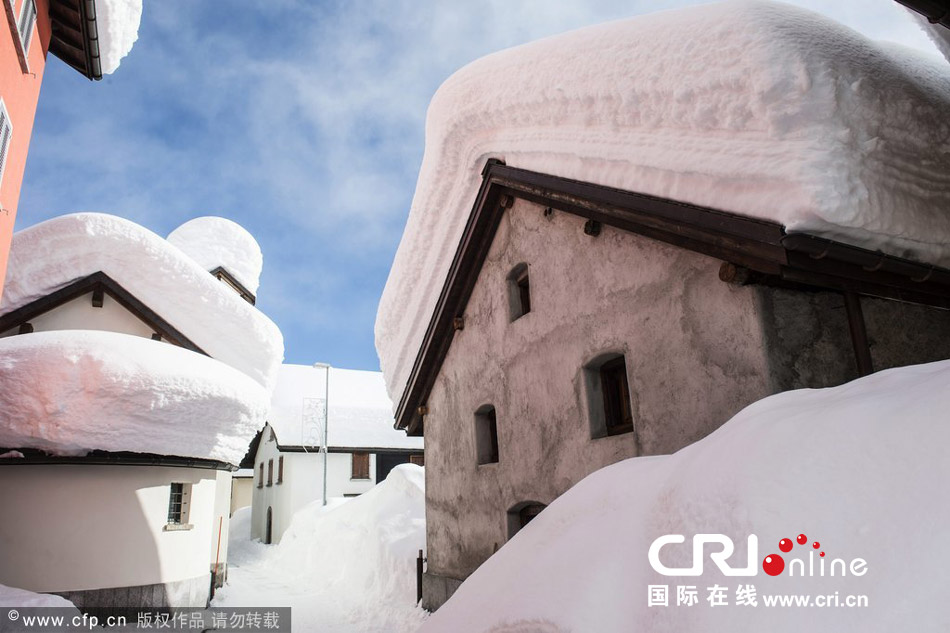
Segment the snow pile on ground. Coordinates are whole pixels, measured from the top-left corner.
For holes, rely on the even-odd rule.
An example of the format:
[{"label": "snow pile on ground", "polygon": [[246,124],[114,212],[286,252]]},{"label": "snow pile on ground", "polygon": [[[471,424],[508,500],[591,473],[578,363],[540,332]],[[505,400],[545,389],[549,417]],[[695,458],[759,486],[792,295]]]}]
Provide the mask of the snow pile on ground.
[{"label": "snow pile on ground", "polygon": [[[339,448],[423,448],[423,438],[407,437],[404,432],[395,430],[391,402],[387,394],[382,374],[378,372],[329,368],[329,407],[328,446]],[[323,367],[284,364],[280,368],[268,418],[280,446],[320,445],[323,441],[321,424],[327,377]]]},{"label": "snow pile on ground", "polygon": [[505,160],[507,165],[701,205],[781,223],[791,232],[805,232],[950,267],[950,150],[950,125],[945,116],[950,103],[950,67],[938,58],[874,42],[819,15],[786,4],[734,1],[654,14],[579,30],[490,55],[465,67],[446,81],[434,97],[428,112],[425,153],[408,222],[381,300],[376,327],[377,347],[391,397],[401,396],[480,186],[482,169],[489,156]]},{"label": "snow pile on ground", "polygon": [[[707,438],[671,456],[629,459],[591,474],[548,507],[466,581],[452,599],[433,615],[422,631],[626,631],[950,631],[943,589],[950,581],[950,542],[945,536],[950,510],[944,501],[950,469],[945,450],[950,440],[950,361],[883,371],[837,388],[786,392],[752,404]],[[723,546],[708,546],[702,576],[670,577],[654,572],[647,556],[654,539],[667,534],[684,535],[685,544],[665,546],[658,558],[667,567],[692,567],[692,539],[695,534],[725,534],[736,544],[736,553],[727,562],[734,568],[747,566],[747,536],[758,535],[757,576],[725,577],[708,557]],[[765,594],[838,595],[838,607],[767,607]],[[648,585],[668,585],[670,606],[648,606]],[[736,606],[736,589],[739,584],[755,586],[758,606]],[[761,563],[770,555],[781,555],[787,567],[779,577],[765,574]],[[699,604],[677,607],[677,586],[696,586]],[[820,564],[841,558],[848,575],[819,576]],[[710,606],[707,587],[724,586],[729,606]],[[788,576],[794,558],[813,565],[814,576]],[[844,608],[847,596],[868,596],[868,607]],[[850,571],[854,559],[866,560],[865,574],[857,576]],[[779,542],[787,537],[792,551],[784,554]],[[794,544],[799,534],[805,534],[805,545]]]},{"label": "snow pile on ground", "polygon": [[113,73],[119,66],[121,61],[131,50],[138,38],[138,34],[142,13],[142,0],[95,0],[96,19],[101,67],[102,75]]},{"label": "snow pile on ground", "polygon": [[385,480],[370,491],[329,510],[313,503],[297,513],[279,545],[269,546],[249,542],[248,531],[241,527],[243,534],[232,531],[230,549],[238,552],[238,558],[231,557],[228,584],[216,594],[213,607],[262,606],[292,606],[294,630],[374,633],[416,630],[426,614],[415,606],[415,562],[418,550],[425,547],[424,490],[424,470],[416,465],[400,465],[393,469]]},{"label": "snow pile on ground", "polygon": [[114,452],[128,451],[219,460],[239,464],[257,430],[263,425],[269,396],[263,388],[246,375],[211,358],[168,344],[130,335],[96,331],[55,331],[0,338],[0,412],[0,447],[40,449],[55,455],[81,455],[95,449]]},{"label": "snow pile on ground", "polygon": [[57,217],[17,232],[13,237],[0,313],[5,314],[85,276],[102,271],[157,313],[212,357],[245,373],[271,391],[283,356],[283,341],[280,331],[271,320],[176,247],[141,226],[116,216],[94,213],[79,213]]},{"label": "snow pile on ground", "polygon": [[[0,585],[0,608],[10,607],[29,608],[76,608],[72,602],[59,596],[48,594],[37,593],[21,589]],[[77,608],[75,615],[80,615]],[[3,613],[4,619],[8,616]],[[56,614],[65,616],[67,614]]]},{"label": "snow pile on ground", "polygon": [[211,271],[222,266],[253,294],[257,293],[263,262],[263,256],[259,245],[252,235],[240,225],[225,218],[213,216],[206,216],[193,219],[183,224],[169,234],[167,240],[193,259],[206,270]]}]

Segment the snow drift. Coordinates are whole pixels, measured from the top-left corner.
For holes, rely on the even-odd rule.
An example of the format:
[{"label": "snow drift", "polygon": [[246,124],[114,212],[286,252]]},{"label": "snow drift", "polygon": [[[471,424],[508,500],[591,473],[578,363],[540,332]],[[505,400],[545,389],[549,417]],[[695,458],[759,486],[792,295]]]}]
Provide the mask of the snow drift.
[{"label": "snow drift", "polygon": [[271,391],[283,356],[283,340],[277,325],[180,250],[152,232],[130,221],[114,216],[95,213],[78,213],[54,218],[15,233],[13,237],[0,313],[7,313],[88,275],[102,271],[160,315],[212,357],[245,373]]},{"label": "snow drift", "polygon": [[[56,595],[37,593],[17,588],[0,585],[0,607],[37,608],[73,608],[76,613],[56,613],[65,617],[69,617],[73,615],[80,615],[78,610],[71,601]],[[3,617],[9,617],[4,612]]]},{"label": "snow drift", "polygon": [[486,158],[497,157],[516,167],[677,200],[782,223],[790,233],[802,231],[943,266],[950,266],[950,213],[950,126],[945,115],[950,103],[950,68],[941,60],[874,41],[818,15],[785,4],[736,1],[687,8],[587,28],[490,55],[465,67],[447,80],[433,97],[427,117],[425,154],[409,216],[380,304],[376,327],[376,343],[391,398],[399,401],[475,199]]},{"label": "snow drift", "polygon": [[[421,631],[600,631],[776,631],[945,631],[950,629],[950,615],[944,607],[943,589],[949,581],[950,542],[945,535],[950,512],[943,501],[950,468],[945,452],[950,439],[950,361],[883,371],[836,388],[787,392],[752,404],[707,438],[671,456],[629,459],[595,472],[559,498],[474,573]],[[746,566],[748,534],[759,536],[758,576],[726,578],[708,559],[699,577],[667,577],[654,572],[646,556],[653,540],[667,534],[685,535],[685,545],[667,547],[660,559],[668,566],[690,567],[693,534],[725,534],[737,545],[731,566]],[[828,595],[868,597],[866,608],[767,607],[765,594]],[[815,560],[814,576],[765,575],[760,564],[771,554]],[[808,553],[816,540],[827,559],[866,560],[866,573],[818,577],[819,550]],[[669,585],[670,606],[648,606],[648,585]],[[737,585],[753,584],[757,591],[757,606],[734,605]],[[677,585],[697,587],[699,604],[676,606]],[[707,602],[707,587],[723,585],[730,606],[714,607]],[[806,534],[807,544],[780,555],[779,541]]]},{"label": "snow drift", "polygon": [[193,259],[206,270],[210,271],[220,266],[224,268],[253,294],[257,293],[263,265],[263,256],[259,245],[252,235],[240,225],[228,219],[214,216],[204,216],[187,221],[169,234],[167,240]]},{"label": "snow drift", "polygon": [[231,566],[227,586],[216,594],[213,607],[251,606],[293,606],[294,629],[366,632],[412,630],[424,619],[424,611],[415,607],[415,561],[418,551],[425,548],[424,489],[424,470],[419,466],[404,464],[394,468],[386,479],[368,492],[335,508],[324,508],[318,503],[310,504],[297,513],[279,545],[271,546],[250,543],[247,525],[231,535],[231,549],[239,552],[240,563]]},{"label": "snow drift", "polygon": [[125,334],[95,331],[55,331],[0,338],[0,411],[4,412],[0,432],[0,447],[35,448],[56,455],[83,455],[91,450],[122,451],[212,459],[238,464],[246,452],[248,445],[264,421],[269,396],[264,389],[245,374],[208,357],[164,343]]}]

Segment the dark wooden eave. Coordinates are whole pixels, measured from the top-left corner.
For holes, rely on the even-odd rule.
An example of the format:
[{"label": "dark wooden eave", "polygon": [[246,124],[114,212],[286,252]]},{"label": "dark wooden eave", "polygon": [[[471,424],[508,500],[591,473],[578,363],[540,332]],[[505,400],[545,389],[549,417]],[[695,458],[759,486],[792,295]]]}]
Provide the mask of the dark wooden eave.
[{"label": "dark wooden eave", "polygon": [[0,466],[53,465],[72,465],[76,464],[89,465],[155,466],[192,468],[233,471],[237,470],[236,466],[218,460],[129,452],[115,452],[95,450],[81,456],[60,456],[50,455],[41,450],[35,449],[6,447],[0,449],[0,454],[16,449],[25,456],[21,458],[16,457],[0,459]]},{"label": "dark wooden eave", "polygon": [[945,27],[950,28],[950,0],[896,0],[901,4],[921,14],[933,24],[940,24]]},{"label": "dark wooden eave", "polygon": [[422,435],[425,404],[457,330],[452,325],[464,312],[504,211],[518,198],[690,250],[748,269],[776,283],[879,297],[950,309],[950,271],[805,234],[786,234],[780,224],[670,200],[514,168],[490,158],[483,171],[483,180],[396,411],[395,426],[411,435]]},{"label": "dark wooden eave", "polygon": [[220,265],[209,272],[218,279],[224,281],[240,294],[240,296],[252,305],[256,305],[256,296],[250,291],[240,282],[226,269]]},{"label": "dark wooden eave", "polygon": [[0,333],[25,323],[38,316],[88,293],[101,292],[108,295],[160,335],[162,339],[184,348],[206,355],[207,353],[105,273],[100,271],[75,281],[62,288],[17,309],[0,316]]},{"label": "dark wooden eave", "polygon": [[50,52],[91,80],[100,80],[102,76],[95,0],[49,0],[49,11],[52,31],[49,48]]}]

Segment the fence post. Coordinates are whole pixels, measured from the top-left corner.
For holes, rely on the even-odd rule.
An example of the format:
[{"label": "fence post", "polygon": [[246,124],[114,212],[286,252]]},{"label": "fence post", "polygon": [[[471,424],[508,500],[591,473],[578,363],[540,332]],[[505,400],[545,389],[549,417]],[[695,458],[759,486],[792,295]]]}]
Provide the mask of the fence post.
[{"label": "fence post", "polygon": [[425,560],[423,556],[423,550],[419,549],[416,564],[417,599],[416,602],[417,606],[421,602],[422,596],[422,588],[423,566]]}]

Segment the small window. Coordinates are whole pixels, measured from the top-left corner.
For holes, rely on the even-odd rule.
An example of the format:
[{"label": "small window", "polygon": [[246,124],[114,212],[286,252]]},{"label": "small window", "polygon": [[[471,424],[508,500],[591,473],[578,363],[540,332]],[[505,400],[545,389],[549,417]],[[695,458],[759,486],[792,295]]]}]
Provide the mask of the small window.
[{"label": "small window", "polygon": [[475,435],[478,465],[493,463],[498,463],[499,455],[496,412],[494,406],[486,405],[477,410],[475,416]]},{"label": "small window", "polygon": [[547,507],[543,503],[531,501],[519,503],[509,509],[507,514],[508,532],[508,538],[511,538],[531,521]]},{"label": "small window", "polygon": [[2,182],[3,175],[7,161],[12,135],[12,122],[4,102],[0,98],[0,182]]},{"label": "small window", "polygon": [[23,49],[24,57],[26,57],[28,53],[36,20],[37,14],[35,0],[24,0],[18,21],[18,32]]},{"label": "small window", "polygon": [[352,455],[352,466],[351,479],[370,479],[369,470],[370,472],[370,457],[369,453],[361,452],[354,452]]},{"label": "small window", "polygon": [[273,459],[268,459],[267,482],[267,486],[269,487],[273,485]]},{"label": "small window", "polygon": [[409,459],[410,463],[420,466],[424,466],[425,462],[424,461],[424,454],[418,454],[416,455],[410,455]]},{"label": "small window", "polygon": [[264,465],[262,461],[259,466],[258,488],[263,488],[264,482]]},{"label": "small window", "polygon": [[625,357],[617,354],[609,354],[598,358],[585,368],[585,378],[587,385],[591,434],[595,438],[615,435],[632,432],[634,428],[630,394],[627,377]]},{"label": "small window", "polygon": [[284,466],[284,456],[280,455],[278,459],[278,467],[277,484],[281,484],[283,482]]},{"label": "small window", "polygon": [[193,485],[182,483],[171,483],[167,523],[170,525],[184,525],[188,523],[189,517],[191,489]]},{"label": "small window", "polygon": [[527,264],[521,263],[512,270],[508,277],[510,320],[513,321],[530,312],[531,310],[531,301],[530,284]]}]

